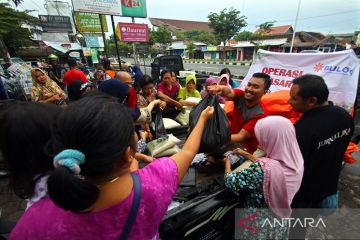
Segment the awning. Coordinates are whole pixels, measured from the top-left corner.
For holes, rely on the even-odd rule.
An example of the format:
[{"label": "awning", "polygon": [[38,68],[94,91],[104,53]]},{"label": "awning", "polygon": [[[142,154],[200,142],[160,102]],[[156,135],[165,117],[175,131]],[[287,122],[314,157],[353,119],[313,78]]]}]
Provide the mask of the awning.
[{"label": "awning", "polygon": [[56,50],[63,53],[67,53],[68,51],[77,50],[82,50],[80,44],[76,43],[71,43],[57,42],[43,41],[46,45],[51,47]]},{"label": "awning", "polygon": [[[268,39],[252,41],[254,42],[261,46],[278,46],[283,44],[287,42],[287,38],[283,38],[279,39]],[[249,41],[240,41],[236,44],[230,46],[238,48],[245,47],[254,47],[255,45],[255,44]]]},{"label": "awning", "polygon": [[[311,47],[317,43],[314,42],[302,42],[298,43],[294,43],[293,47]],[[291,43],[286,43],[281,46],[283,47],[291,47]]]}]

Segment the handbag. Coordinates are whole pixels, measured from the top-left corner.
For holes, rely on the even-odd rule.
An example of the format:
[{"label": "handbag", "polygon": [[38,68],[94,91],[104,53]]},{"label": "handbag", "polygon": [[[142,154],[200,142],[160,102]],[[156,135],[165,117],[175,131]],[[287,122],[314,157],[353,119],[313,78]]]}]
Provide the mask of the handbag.
[{"label": "handbag", "polygon": [[131,173],[131,176],[133,180],[134,184],[134,193],[132,206],[128,217],[123,231],[120,237],[118,238],[121,240],[125,240],[127,239],[129,234],[136,219],[137,213],[139,208],[141,197],[141,184],[139,175],[134,173]]}]

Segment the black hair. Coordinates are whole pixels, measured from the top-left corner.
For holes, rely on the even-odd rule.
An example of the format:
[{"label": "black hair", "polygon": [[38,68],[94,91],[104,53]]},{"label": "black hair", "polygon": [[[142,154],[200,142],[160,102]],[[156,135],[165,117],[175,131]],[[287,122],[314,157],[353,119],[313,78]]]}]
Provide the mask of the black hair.
[{"label": "black hair", "polygon": [[310,74],[306,74],[302,76],[294,79],[293,79],[292,83],[297,85],[299,86],[299,90],[298,95],[302,97],[303,101],[304,101],[311,97],[316,97],[317,99],[317,104],[322,104],[326,101],[328,100],[329,91],[327,86],[324,80],[321,76]]},{"label": "black hair", "polygon": [[83,97],[84,92],[85,92],[88,87],[92,88],[92,83],[90,82],[86,82],[86,83],[81,80],[74,80],[68,87],[68,95],[69,101],[74,101],[78,100]]},{"label": "black hair", "polygon": [[148,75],[144,75],[144,76],[140,78],[140,83],[139,81],[140,88],[142,88],[147,85],[150,84],[154,84],[154,82],[152,78]]},{"label": "black hair", "polygon": [[51,158],[45,150],[48,143],[51,137],[51,133],[54,122],[62,109],[52,104],[47,104],[24,102],[14,102],[8,104],[0,113],[0,149],[3,154],[6,166],[10,174],[10,186],[16,195],[23,199],[30,198],[34,193],[34,189],[36,184],[36,180],[45,175],[54,168]]},{"label": "black hair", "polygon": [[74,59],[70,58],[69,60],[68,58],[68,63],[69,67],[72,67],[77,66],[77,61]]},{"label": "black hair", "polygon": [[82,152],[85,156],[85,163],[80,165],[81,171],[81,176],[77,176],[65,167],[61,166],[56,168],[53,173],[49,176],[48,183],[48,192],[50,197],[59,207],[76,212],[84,211],[94,204],[99,195],[99,189],[97,185],[110,180],[109,176],[130,162],[124,160],[124,153],[129,146],[134,147],[134,128],[132,119],[128,110],[114,98],[102,93],[95,92],[69,105],[59,117],[55,125],[52,143],[55,155],[66,149],[74,149]]},{"label": "black hair", "polygon": [[102,63],[104,68],[107,70],[112,70],[111,65],[111,63],[109,59],[105,58],[103,60],[102,58]]},{"label": "black hair", "polygon": [[230,79],[231,79],[231,72],[229,68],[223,68],[220,72],[220,76],[223,74],[228,74]]},{"label": "black hair", "polygon": [[223,74],[228,74],[229,76],[229,83],[232,87],[234,83],[234,81],[232,79],[232,75],[230,69],[228,68],[223,68],[220,72],[220,76]]},{"label": "black hair", "polygon": [[163,80],[164,75],[168,73],[170,73],[171,76],[172,71],[168,70],[163,70],[161,73],[161,80]]},{"label": "black hair", "polygon": [[257,78],[262,78],[264,81],[264,86],[266,91],[269,90],[269,89],[271,85],[271,80],[269,75],[264,73],[258,72],[259,73],[255,73],[251,76]]}]

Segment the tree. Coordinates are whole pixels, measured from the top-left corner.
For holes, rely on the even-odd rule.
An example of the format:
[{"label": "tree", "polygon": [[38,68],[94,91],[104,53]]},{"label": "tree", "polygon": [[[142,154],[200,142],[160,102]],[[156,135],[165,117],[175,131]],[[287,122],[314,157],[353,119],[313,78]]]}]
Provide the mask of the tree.
[{"label": "tree", "polygon": [[[221,14],[213,13],[211,12],[208,16],[209,21],[209,25],[214,31],[215,36],[219,39],[218,40],[222,41],[224,45],[224,51],[225,53],[225,45],[227,40],[229,40],[235,36],[235,34],[239,32],[242,28],[247,26],[246,20],[246,16],[240,16],[240,11],[237,10],[231,7],[228,11],[225,7],[220,13]],[[224,53],[224,58],[225,58],[225,54]]]},{"label": "tree", "polygon": [[187,45],[187,50],[189,54],[189,58],[194,58],[194,54],[196,50],[196,47],[193,42],[189,42],[188,47]]},{"label": "tree", "polygon": [[16,7],[22,2],[24,1],[22,0],[12,0],[12,1],[15,5]]},{"label": "tree", "polygon": [[256,41],[259,40],[263,40],[267,34],[271,32],[273,26],[276,21],[268,21],[256,26],[257,27],[259,28],[256,34],[253,34],[251,44],[252,42],[255,46],[255,48],[256,50],[261,48],[266,49],[267,47],[266,45],[262,45],[261,42]]},{"label": "tree", "polygon": [[185,31],[181,32],[177,32],[176,35],[176,40],[187,40],[187,36],[185,35]]},{"label": "tree", "polygon": [[252,40],[253,34],[252,32],[246,31],[242,31],[244,32],[237,33],[235,37],[233,38],[237,41],[248,41]]},{"label": "tree", "polygon": [[257,27],[259,28],[259,34],[264,35],[269,34],[267,33],[271,32],[272,28],[273,28],[274,24],[276,21],[268,21],[266,22],[265,22],[261,24],[256,26]]},{"label": "tree", "polygon": [[9,55],[9,51],[14,52],[18,48],[32,44],[31,37],[34,30],[30,30],[26,28],[23,28],[24,23],[32,29],[39,25],[39,19],[28,14],[31,11],[19,11],[11,8],[9,4],[5,3],[0,3],[0,56],[4,57],[4,62],[8,64],[10,63]]},{"label": "tree", "polygon": [[155,31],[156,30],[151,30],[150,33],[149,45],[155,45],[153,44],[158,43],[162,45],[163,50],[165,50],[168,45],[171,44],[172,40],[171,32],[166,28],[164,27],[160,27]]},{"label": "tree", "polygon": [[[117,43],[120,55],[123,56],[127,57],[128,53],[133,53],[133,48],[131,43],[124,42],[118,41]],[[107,40],[106,41],[107,50],[109,55],[112,56],[117,56],[116,47],[114,40],[114,35],[111,35],[109,39]]]},{"label": "tree", "polygon": [[210,33],[204,30],[189,30],[191,31],[178,32],[176,36],[177,39],[180,40],[184,40],[201,42],[212,45],[217,45],[218,43],[218,42],[214,34],[212,33]]}]

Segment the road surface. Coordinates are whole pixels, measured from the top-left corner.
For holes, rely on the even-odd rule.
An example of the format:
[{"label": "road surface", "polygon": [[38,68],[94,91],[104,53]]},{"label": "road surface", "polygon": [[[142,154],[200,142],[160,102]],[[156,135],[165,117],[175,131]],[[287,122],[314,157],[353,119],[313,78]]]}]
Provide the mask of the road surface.
[{"label": "road surface", "polygon": [[[225,68],[225,67],[229,68],[232,74],[238,76],[245,76],[249,70],[249,66],[237,66],[235,65],[217,64],[193,63],[184,63],[184,68],[187,70],[193,70],[209,72],[214,73],[220,73],[221,69]],[[143,74],[146,70],[146,74],[151,75],[151,69],[150,65],[152,61],[146,61],[141,60],[140,63]],[[134,64],[134,60],[132,59],[126,58],[122,60]],[[145,68],[144,66],[145,63]]]}]

